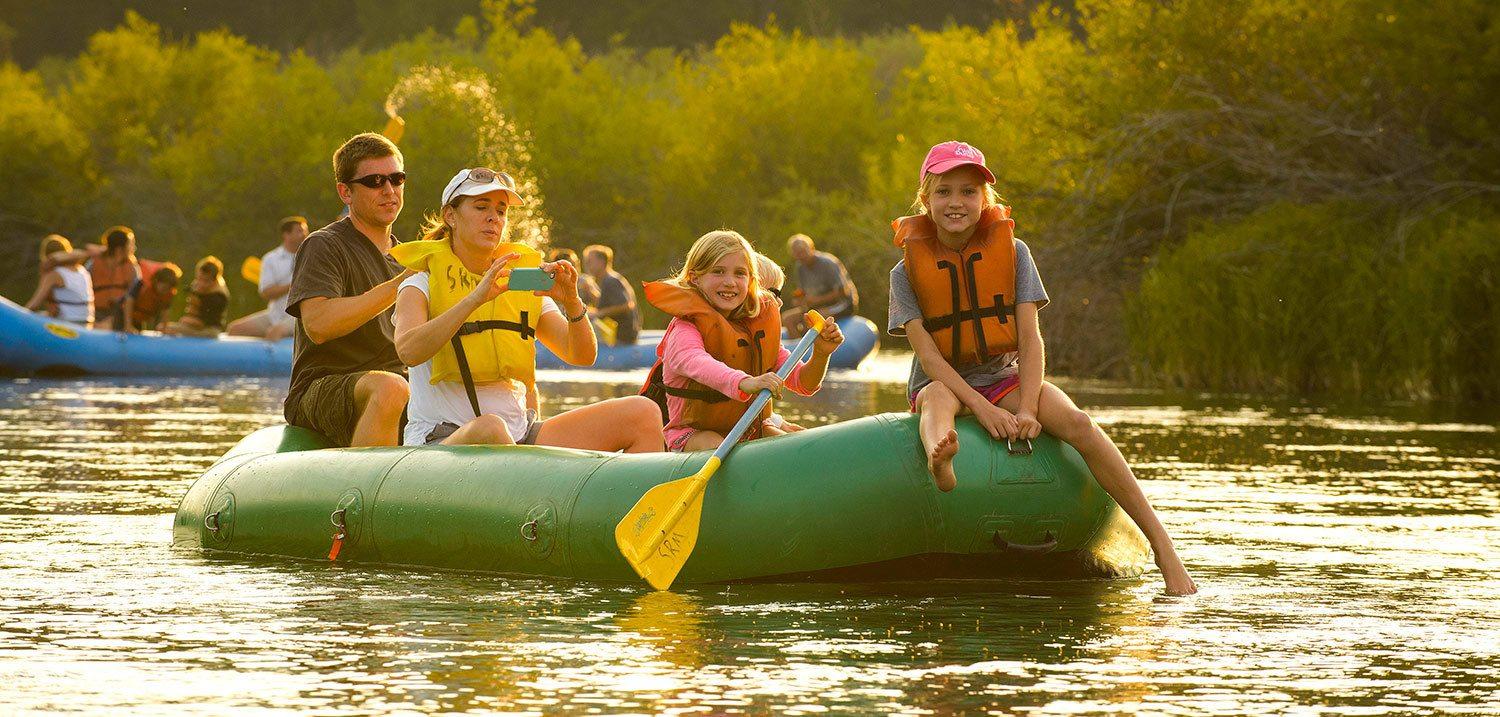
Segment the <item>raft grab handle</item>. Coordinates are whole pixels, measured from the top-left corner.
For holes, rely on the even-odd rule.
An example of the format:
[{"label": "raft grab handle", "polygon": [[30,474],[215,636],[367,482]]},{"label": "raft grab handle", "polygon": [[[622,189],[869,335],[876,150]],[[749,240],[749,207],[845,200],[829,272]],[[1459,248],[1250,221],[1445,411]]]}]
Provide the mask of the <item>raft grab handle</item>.
[{"label": "raft grab handle", "polygon": [[1009,542],[1001,536],[1000,531],[996,530],[992,536],[992,541],[997,548],[1006,551],[1027,554],[1043,554],[1048,553],[1055,549],[1058,543],[1057,539],[1052,531],[1048,531],[1043,535],[1041,543],[1033,544],[1022,544]]},{"label": "raft grab handle", "polygon": [[535,542],[539,536],[538,520],[532,519],[523,524],[520,528],[520,534],[523,539],[529,542]]},{"label": "raft grab handle", "polygon": [[1033,448],[1031,439],[1023,438],[1018,441],[1008,438],[1006,440],[1006,450],[1009,455],[1029,456],[1032,454]]},{"label": "raft grab handle", "polygon": [[204,527],[217,538],[222,527],[220,523],[220,511],[215,511],[205,516],[204,521]]}]

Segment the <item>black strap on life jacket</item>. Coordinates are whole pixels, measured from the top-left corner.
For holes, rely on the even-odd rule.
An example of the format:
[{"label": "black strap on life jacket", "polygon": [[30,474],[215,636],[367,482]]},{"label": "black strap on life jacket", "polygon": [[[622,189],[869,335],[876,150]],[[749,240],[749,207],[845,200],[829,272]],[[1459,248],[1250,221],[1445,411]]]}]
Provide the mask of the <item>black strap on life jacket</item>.
[{"label": "black strap on life jacket", "polygon": [[961,342],[961,328],[957,325],[963,322],[973,322],[981,362],[990,359],[985,339],[982,320],[993,316],[1003,325],[1015,312],[1014,304],[1006,305],[1004,294],[995,294],[993,304],[982,308],[979,304],[975,266],[982,257],[981,251],[964,258],[964,274],[967,281],[967,291],[970,308],[961,309],[961,291],[957,265],[945,260],[938,260],[938,267],[949,272],[952,305],[955,309],[951,314],[930,318],[924,318],[923,325],[929,332],[952,328],[951,345],[951,354],[955,359],[959,358]]},{"label": "black strap on life jacket", "polygon": [[742,337],[735,339],[738,346],[749,350],[751,357],[751,365],[753,370],[748,372],[753,376],[758,375],[764,372],[765,363],[762,348],[762,343],[765,337],[765,330],[756,330],[752,336],[753,341]]},{"label": "black strap on life jacket", "polygon": [[466,393],[476,418],[482,415],[471,371],[461,339],[461,336],[495,330],[515,331],[524,339],[532,339],[535,335],[535,329],[529,323],[529,312],[521,311],[519,315],[520,321],[489,320],[473,322],[465,322],[451,340]]},{"label": "black strap on life jacket", "polygon": [[732,399],[722,393],[709,389],[678,388],[665,384],[663,377],[663,363],[659,358],[649,372],[648,377],[639,394],[651,399],[658,405],[664,424],[669,419],[666,399],[668,395],[688,400],[695,400],[707,403],[718,403]]}]

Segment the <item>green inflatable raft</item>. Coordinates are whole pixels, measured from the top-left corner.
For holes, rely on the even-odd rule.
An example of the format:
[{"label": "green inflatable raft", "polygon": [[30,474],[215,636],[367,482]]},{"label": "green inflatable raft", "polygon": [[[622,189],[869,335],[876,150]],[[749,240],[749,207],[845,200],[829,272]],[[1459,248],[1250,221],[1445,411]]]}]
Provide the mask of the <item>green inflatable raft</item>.
[{"label": "green inflatable raft", "polygon": [[[937,491],[925,468],[913,414],[885,414],[740,445],[708,484],[697,545],[677,583],[813,580],[838,581],[1029,576],[1068,578],[1138,575],[1149,557],[1144,538],[1093,478],[1075,450],[1044,435],[1028,454],[1012,454],[969,419],[960,420],[959,487],[947,494]],[[695,473],[710,453],[625,455],[529,446],[493,446],[332,449],[316,434],[295,428],[270,427],[246,437],[196,481],[181,502],[173,525],[176,545],[207,550],[345,562],[406,565],[592,580],[641,582],[616,547],[613,531],[620,518],[653,486]]]}]

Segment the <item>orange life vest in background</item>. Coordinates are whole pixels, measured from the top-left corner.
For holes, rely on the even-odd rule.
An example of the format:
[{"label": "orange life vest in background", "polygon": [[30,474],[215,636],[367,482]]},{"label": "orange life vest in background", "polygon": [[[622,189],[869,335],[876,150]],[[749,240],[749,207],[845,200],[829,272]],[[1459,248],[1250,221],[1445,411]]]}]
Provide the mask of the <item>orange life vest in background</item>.
[{"label": "orange life vest in background", "polygon": [[1006,206],[984,208],[975,231],[962,250],[954,250],[939,242],[935,223],[926,215],[904,217],[892,222],[896,245],[903,247],[906,272],[921,308],[924,328],[930,333],[945,359],[954,366],[974,365],[1017,349],[1017,332],[1015,322],[1015,266],[1014,223]]},{"label": "orange life vest in background", "polygon": [[[712,357],[735,369],[756,376],[774,369],[779,356],[781,327],[778,307],[772,295],[763,292],[760,298],[760,310],[756,316],[742,321],[731,321],[712,307],[696,290],[683,288],[669,282],[646,282],[643,287],[647,301],[660,310],[692,323],[703,336],[705,348]],[[683,398],[684,406],[680,422],[693,428],[727,434],[744,413],[748,404],[730,398],[707,386],[690,380],[687,389],[665,386],[661,378],[664,341],[657,347],[657,360],[650,373],[644,393],[650,389],[654,380],[666,394]],[[761,422],[772,414],[771,402],[767,402],[758,418]],[[758,420],[746,434],[747,438],[758,437],[761,425]]]},{"label": "orange life vest in background", "polygon": [[176,266],[170,262],[157,262],[140,258],[139,263],[142,276],[142,286],[135,298],[131,319],[133,324],[143,329],[154,329],[162,313],[169,308],[178,292],[178,287],[175,282],[167,293],[158,293],[154,279],[157,271],[168,266]]},{"label": "orange life vest in background", "polygon": [[95,292],[95,305],[100,312],[105,312],[114,308],[122,299],[136,277],[138,265],[135,261],[116,262],[109,259],[104,255],[100,255],[91,261],[90,270]]}]

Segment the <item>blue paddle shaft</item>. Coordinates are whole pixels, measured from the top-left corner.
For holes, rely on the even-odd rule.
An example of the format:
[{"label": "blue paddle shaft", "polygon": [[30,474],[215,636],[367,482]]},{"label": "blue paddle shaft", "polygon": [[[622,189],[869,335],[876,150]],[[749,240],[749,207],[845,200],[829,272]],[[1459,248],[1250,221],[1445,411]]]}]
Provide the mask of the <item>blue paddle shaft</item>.
[{"label": "blue paddle shaft", "polygon": [[[713,455],[722,461],[736,444],[752,422],[756,419],[760,410],[771,397],[771,391],[763,388],[751,402],[746,411],[735,425]],[[792,351],[788,359],[776,373],[783,381],[810,349],[819,332],[817,329],[809,329]],[[825,320],[832,321],[832,317]]]}]

